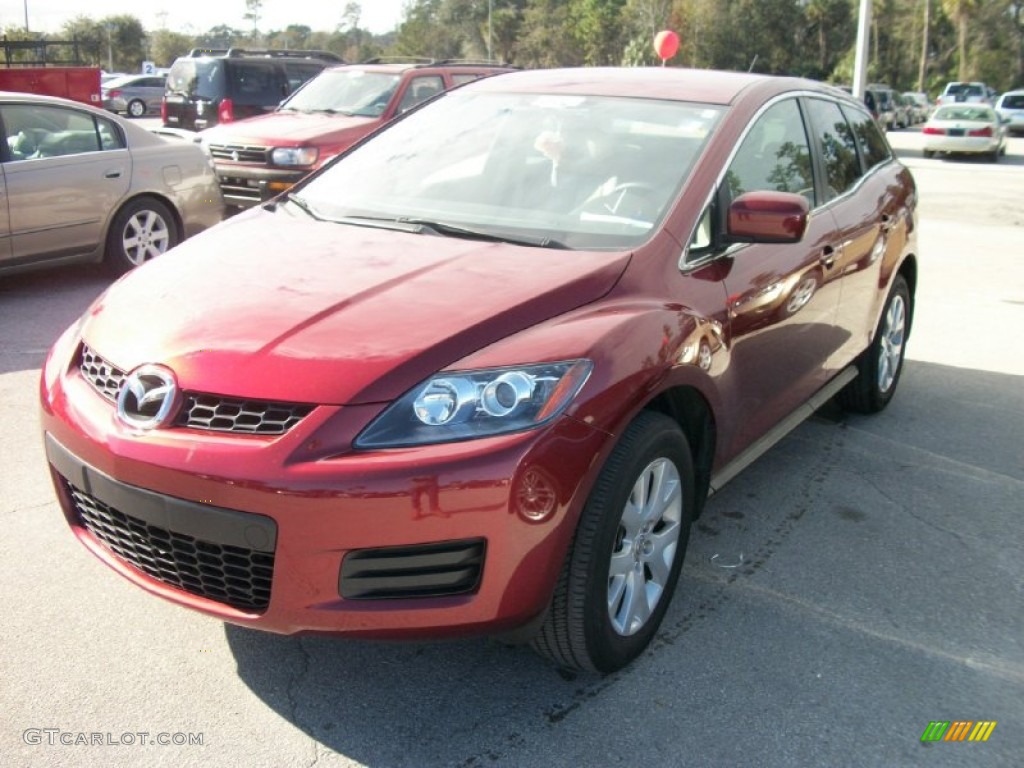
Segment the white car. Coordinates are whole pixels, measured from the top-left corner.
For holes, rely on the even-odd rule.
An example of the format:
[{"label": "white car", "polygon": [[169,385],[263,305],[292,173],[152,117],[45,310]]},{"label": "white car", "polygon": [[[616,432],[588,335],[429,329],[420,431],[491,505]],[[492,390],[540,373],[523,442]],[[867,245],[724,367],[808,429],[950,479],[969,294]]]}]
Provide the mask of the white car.
[{"label": "white car", "polygon": [[923,127],[924,143],[923,153],[926,158],[932,157],[938,152],[949,154],[964,153],[986,155],[993,162],[998,161],[999,156],[1006,153],[1003,122],[993,108],[985,104],[963,103],[940,106]]},{"label": "white car", "polygon": [[1006,132],[1013,134],[1024,133],[1024,90],[1017,90],[1003,93],[996,105],[996,110],[1003,119]]}]

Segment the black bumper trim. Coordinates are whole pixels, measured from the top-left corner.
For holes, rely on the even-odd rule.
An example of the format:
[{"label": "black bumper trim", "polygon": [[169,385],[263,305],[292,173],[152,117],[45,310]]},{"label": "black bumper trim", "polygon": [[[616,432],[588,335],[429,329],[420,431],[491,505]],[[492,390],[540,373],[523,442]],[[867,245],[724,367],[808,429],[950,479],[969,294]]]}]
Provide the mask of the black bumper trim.
[{"label": "black bumper trim", "polygon": [[251,513],[241,512],[189,501],[157,493],[119,482],[85,463],[65,448],[48,432],[45,436],[45,446],[48,459],[53,468],[71,484],[111,507],[122,510],[131,510],[131,515],[146,523],[206,541],[273,554],[276,548],[277,525],[271,518]]}]

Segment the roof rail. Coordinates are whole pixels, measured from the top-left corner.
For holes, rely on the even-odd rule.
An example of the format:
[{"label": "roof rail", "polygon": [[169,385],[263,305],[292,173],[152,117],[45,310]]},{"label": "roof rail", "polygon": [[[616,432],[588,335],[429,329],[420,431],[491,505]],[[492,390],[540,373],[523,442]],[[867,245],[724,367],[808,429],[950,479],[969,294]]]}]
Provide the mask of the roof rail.
[{"label": "roof rail", "polygon": [[428,65],[437,63],[435,59],[427,57],[409,56],[378,56],[366,60],[360,63],[367,64],[386,64],[390,63],[401,64],[411,64]]},{"label": "roof rail", "polygon": [[482,59],[455,58],[440,60],[434,63],[441,65],[487,66],[509,67],[508,64],[494,60]]},{"label": "roof rail", "polygon": [[344,59],[333,52],[320,50],[282,49],[246,49],[234,47],[230,48],[193,48],[188,55],[194,58],[206,56],[240,58],[246,56],[259,56],[281,58],[316,58],[341,63],[345,63]]}]

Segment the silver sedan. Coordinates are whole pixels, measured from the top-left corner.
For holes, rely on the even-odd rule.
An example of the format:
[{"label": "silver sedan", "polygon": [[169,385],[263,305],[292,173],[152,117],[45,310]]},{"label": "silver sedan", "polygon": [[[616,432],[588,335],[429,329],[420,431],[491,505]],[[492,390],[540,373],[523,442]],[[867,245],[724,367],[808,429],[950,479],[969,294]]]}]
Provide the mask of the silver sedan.
[{"label": "silver sedan", "polygon": [[0,273],[82,261],[104,261],[117,274],[166,252],[180,241],[220,222],[225,208],[209,158],[197,144],[162,138],[107,112],[67,100],[21,93],[0,92],[0,121],[3,141],[0,146],[0,191],[7,203],[0,210]]}]

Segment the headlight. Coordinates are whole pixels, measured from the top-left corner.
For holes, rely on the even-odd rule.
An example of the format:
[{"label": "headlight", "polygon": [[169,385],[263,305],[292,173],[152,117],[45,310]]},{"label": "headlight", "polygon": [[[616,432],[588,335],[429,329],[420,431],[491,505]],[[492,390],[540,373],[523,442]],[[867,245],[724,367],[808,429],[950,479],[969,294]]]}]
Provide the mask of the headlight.
[{"label": "headlight", "polygon": [[317,160],[319,152],[318,148],[310,147],[297,147],[291,148],[283,147],[274,149],[271,154],[271,162],[276,165],[283,166],[306,166],[314,164]]},{"label": "headlight", "polygon": [[437,374],[413,389],[386,409],[354,441],[357,448],[386,448],[429,444],[472,439],[532,429],[560,415],[585,383],[593,365],[588,359],[507,368]]}]

